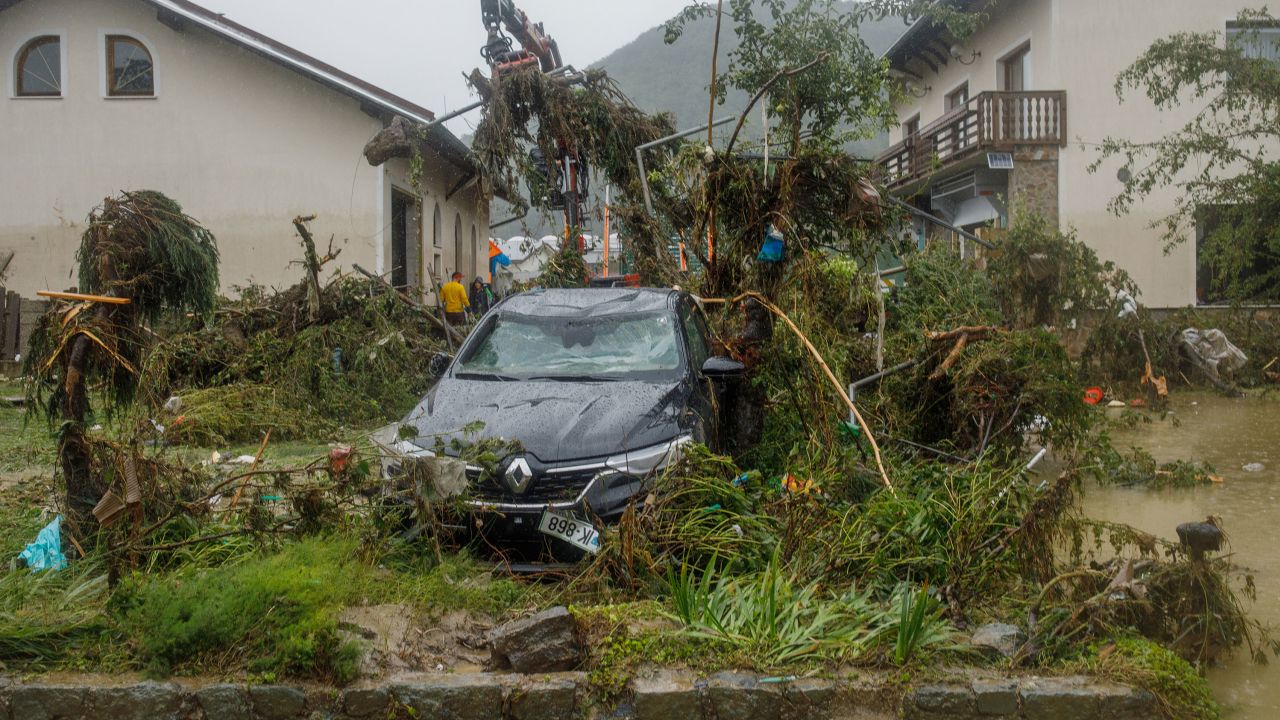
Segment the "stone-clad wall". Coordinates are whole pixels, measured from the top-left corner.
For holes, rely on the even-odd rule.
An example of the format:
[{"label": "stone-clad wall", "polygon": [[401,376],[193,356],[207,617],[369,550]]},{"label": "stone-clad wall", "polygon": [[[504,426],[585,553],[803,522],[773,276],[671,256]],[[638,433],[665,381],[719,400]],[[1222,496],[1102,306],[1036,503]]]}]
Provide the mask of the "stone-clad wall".
[{"label": "stone-clad wall", "polygon": [[1059,149],[1055,147],[1017,146],[1014,152],[1014,167],[1009,177],[1010,218],[1016,218],[1020,213],[1027,212],[1042,216],[1054,226],[1059,225]]},{"label": "stone-clad wall", "polygon": [[418,676],[342,689],[313,686],[211,684],[141,682],[123,685],[113,678],[89,677],[82,681],[53,683],[0,681],[0,720],[386,720],[390,718],[438,718],[448,720],[573,720],[577,718],[607,718],[621,720],[889,720],[903,716],[908,720],[1154,720],[1160,717],[1157,701],[1147,692],[1084,678],[988,680],[922,686],[906,691],[875,678],[817,679],[767,678],[727,672],[699,679],[686,672],[662,671],[633,680],[631,692],[615,707],[604,708],[593,698],[584,673],[563,673],[531,676],[480,674]]}]

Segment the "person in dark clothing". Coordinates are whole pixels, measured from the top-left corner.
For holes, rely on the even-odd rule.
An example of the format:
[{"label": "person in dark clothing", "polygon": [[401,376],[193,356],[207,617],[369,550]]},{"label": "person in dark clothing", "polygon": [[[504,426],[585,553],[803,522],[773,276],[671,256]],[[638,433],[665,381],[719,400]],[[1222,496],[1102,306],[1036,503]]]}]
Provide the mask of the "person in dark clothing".
[{"label": "person in dark clothing", "polygon": [[470,305],[470,311],[477,317],[481,317],[491,308],[493,299],[492,293],[487,284],[483,282],[482,278],[476,277],[469,289],[468,297]]}]

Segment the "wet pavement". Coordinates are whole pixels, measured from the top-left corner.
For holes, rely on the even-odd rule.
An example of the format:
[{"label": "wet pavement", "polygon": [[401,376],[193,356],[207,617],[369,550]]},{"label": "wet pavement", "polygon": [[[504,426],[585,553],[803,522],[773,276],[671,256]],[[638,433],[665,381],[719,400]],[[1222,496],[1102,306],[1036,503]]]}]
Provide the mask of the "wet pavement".
[{"label": "wet pavement", "polygon": [[[1087,487],[1084,503],[1086,515],[1099,519],[1123,522],[1176,542],[1175,527],[1182,522],[1202,520],[1209,514],[1221,516],[1238,563],[1254,574],[1257,586],[1257,601],[1249,609],[1252,616],[1280,629],[1280,505],[1280,397],[1231,399],[1208,393],[1177,393],[1170,405],[1181,424],[1164,420],[1112,433],[1117,448],[1144,447],[1161,462],[1183,459],[1211,463],[1226,483],[1185,490],[1158,490]],[[1280,659],[1272,658],[1271,666],[1254,666],[1244,654],[1209,672],[1210,681],[1230,720],[1273,720],[1280,717]],[[1258,463],[1262,468],[1242,469]]]}]

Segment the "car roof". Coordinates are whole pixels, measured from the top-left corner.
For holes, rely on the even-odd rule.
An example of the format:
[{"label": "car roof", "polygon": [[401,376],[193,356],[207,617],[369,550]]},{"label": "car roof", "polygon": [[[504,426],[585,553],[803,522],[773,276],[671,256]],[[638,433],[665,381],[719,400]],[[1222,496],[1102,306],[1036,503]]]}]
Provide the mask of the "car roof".
[{"label": "car roof", "polygon": [[504,301],[499,311],[519,314],[558,317],[597,317],[619,314],[668,310],[674,306],[674,299],[680,294],[677,290],[658,288],[572,288],[568,289],[538,289],[513,296]]}]

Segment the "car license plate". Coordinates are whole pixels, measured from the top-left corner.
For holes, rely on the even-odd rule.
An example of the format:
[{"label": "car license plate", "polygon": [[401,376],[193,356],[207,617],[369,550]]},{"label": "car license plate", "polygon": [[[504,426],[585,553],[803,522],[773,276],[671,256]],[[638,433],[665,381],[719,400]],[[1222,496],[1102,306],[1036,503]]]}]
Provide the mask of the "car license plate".
[{"label": "car license plate", "polygon": [[551,511],[545,511],[542,515],[538,528],[540,532],[562,540],[593,554],[599,552],[599,533],[589,522]]}]

